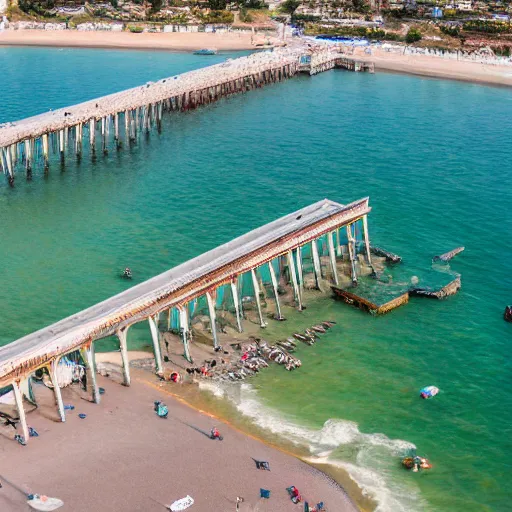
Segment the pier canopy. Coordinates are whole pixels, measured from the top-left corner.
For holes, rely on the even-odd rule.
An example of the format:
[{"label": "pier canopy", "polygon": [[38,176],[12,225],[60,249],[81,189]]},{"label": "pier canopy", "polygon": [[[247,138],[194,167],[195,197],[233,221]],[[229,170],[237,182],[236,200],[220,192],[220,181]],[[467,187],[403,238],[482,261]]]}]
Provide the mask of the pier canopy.
[{"label": "pier canopy", "polygon": [[57,357],[89,345],[95,340],[118,333],[122,329],[159,313],[171,307],[180,307],[194,299],[224,284],[231,282],[241,275],[341,227],[353,223],[370,212],[369,198],[364,198],[347,205],[343,205],[326,199],[313,204],[256,229],[91,307],[0,348],[0,386],[17,381]]}]

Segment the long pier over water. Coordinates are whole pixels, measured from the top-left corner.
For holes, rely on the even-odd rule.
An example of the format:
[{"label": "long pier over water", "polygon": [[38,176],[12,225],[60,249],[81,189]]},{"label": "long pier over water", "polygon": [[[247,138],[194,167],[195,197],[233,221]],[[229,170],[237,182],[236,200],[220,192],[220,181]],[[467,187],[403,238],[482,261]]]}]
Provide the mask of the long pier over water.
[{"label": "long pier over water", "polygon": [[116,147],[136,141],[140,132],[148,132],[154,127],[160,129],[164,112],[187,110],[216,101],[223,97],[257,88],[292,77],[301,71],[311,75],[337,67],[355,71],[372,70],[368,64],[343,56],[336,50],[326,48],[312,49],[297,47],[254,54],[154,82],[113,94],[25,119],[0,125],[0,169],[8,176],[9,182],[13,186],[16,171],[22,170],[30,177],[35,166],[41,164],[47,173],[49,169],[51,152],[59,155],[62,161],[68,153],[80,158],[85,144],[89,143],[91,153],[101,152],[107,153],[112,142]]},{"label": "long pier over water", "polygon": [[[347,205],[343,205],[326,199],[283,217],[184,263],[102,302],[0,348],[0,387],[12,386],[25,441],[29,439],[22,394],[22,383],[38,369],[47,368],[54,388],[56,402],[61,420],[65,422],[65,411],[57,377],[57,367],[62,356],[79,351],[87,369],[87,381],[92,400],[99,403],[100,396],[95,376],[94,343],[98,340],[113,335],[117,336],[120,345],[125,386],[130,384],[129,362],[127,348],[127,331],[133,324],[148,321],[153,343],[156,373],[161,374],[163,369],[159,323],[160,313],[168,312],[168,323],[173,312],[177,312],[185,359],[190,360],[189,345],[191,337],[189,304],[201,297],[206,297],[214,346],[217,347],[216,293],[222,286],[231,293],[238,330],[242,333],[244,303],[241,296],[241,278],[245,275],[250,276],[260,327],[267,326],[263,313],[260,296],[261,272],[265,269],[269,274],[278,318],[282,317],[279,300],[278,283],[280,270],[285,268],[293,291],[295,307],[302,309],[306,260],[315,278],[316,286],[321,289],[323,278],[329,275],[334,284],[338,284],[337,258],[344,254],[349,258],[352,281],[357,281],[358,265],[357,246],[362,247],[367,263],[371,264],[367,217],[370,210],[368,197]],[[356,222],[361,227],[356,231]]]}]

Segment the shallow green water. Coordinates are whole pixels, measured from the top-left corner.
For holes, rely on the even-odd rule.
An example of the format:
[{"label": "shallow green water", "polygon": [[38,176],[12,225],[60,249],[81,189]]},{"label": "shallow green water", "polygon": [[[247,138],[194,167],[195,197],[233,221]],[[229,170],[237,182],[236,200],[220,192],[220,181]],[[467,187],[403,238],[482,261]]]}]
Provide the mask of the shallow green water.
[{"label": "shallow green water", "polygon": [[[509,511],[512,407],[510,350],[511,326],[502,320],[503,308],[512,301],[510,263],[512,256],[512,167],[508,148],[512,122],[512,97],[509,90],[381,73],[373,75],[332,72],[310,78],[304,77],[239,96],[195,112],[165,118],[162,135],[153,134],[146,143],[95,160],[70,161],[64,168],[54,165],[46,178],[37,173],[30,184],[19,178],[15,189],[0,185],[1,302],[0,345],[46,325],[127,287],[116,272],[128,264],[139,282],[250,229],[324,197],[343,202],[371,195],[370,229],[372,241],[404,256],[404,276],[426,276],[432,256],[464,244],[467,250],[451,262],[451,269],[462,274],[463,288],[458,295],[442,302],[414,299],[406,306],[377,319],[343,305],[329,301],[313,302],[305,312],[269,329],[269,337],[329,316],[339,324],[315,346],[302,348],[303,368],[291,374],[275,366],[243,388],[238,408],[274,429],[312,444],[312,453],[344,464],[361,484],[380,499],[383,510]],[[207,63],[204,59],[181,54],[70,50],[0,49],[3,97],[0,107],[0,123],[173,74]],[[415,475],[400,471],[398,455],[412,442],[436,465],[431,472]],[[436,384],[442,393],[432,401],[418,400],[420,387]],[[142,329],[135,333],[132,343],[148,338]]]}]

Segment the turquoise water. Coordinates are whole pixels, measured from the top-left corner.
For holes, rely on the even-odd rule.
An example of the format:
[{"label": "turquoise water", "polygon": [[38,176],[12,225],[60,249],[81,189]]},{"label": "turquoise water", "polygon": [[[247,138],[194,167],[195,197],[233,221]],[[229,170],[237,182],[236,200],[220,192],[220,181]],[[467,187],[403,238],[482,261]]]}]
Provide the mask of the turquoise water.
[{"label": "turquoise water", "polygon": [[[382,510],[509,511],[512,408],[510,348],[511,326],[501,319],[505,305],[511,302],[512,176],[508,147],[512,124],[512,97],[509,90],[383,73],[373,75],[331,72],[311,78],[303,77],[227,100],[201,110],[165,118],[162,135],[153,134],[146,143],[90,161],[53,165],[47,178],[36,172],[31,183],[19,178],[15,189],[0,185],[1,288],[0,345],[48,324],[127,287],[116,275],[126,264],[132,268],[136,283],[281,215],[325,197],[345,203],[366,195],[371,196],[370,233],[373,241],[403,256],[406,276],[425,276],[432,256],[463,244],[467,250],[451,262],[451,270],[461,273],[463,288],[458,295],[442,302],[416,299],[385,317],[373,318],[339,303],[313,301],[304,313],[269,329],[269,335],[317,320],[320,315],[338,320],[338,325],[315,346],[302,348],[303,367],[292,374],[275,367],[243,388],[240,409],[288,436],[301,438],[311,444],[313,455],[342,464],[373,495],[380,499]],[[206,61],[186,54],[73,50],[0,49],[0,77],[4,93],[0,108],[2,122],[194,68]],[[411,442],[434,463],[434,470],[416,475],[400,470],[398,456]],[[417,390],[428,384],[436,384],[442,392],[432,401],[420,401]],[[147,336],[141,329],[132,342]]]}]

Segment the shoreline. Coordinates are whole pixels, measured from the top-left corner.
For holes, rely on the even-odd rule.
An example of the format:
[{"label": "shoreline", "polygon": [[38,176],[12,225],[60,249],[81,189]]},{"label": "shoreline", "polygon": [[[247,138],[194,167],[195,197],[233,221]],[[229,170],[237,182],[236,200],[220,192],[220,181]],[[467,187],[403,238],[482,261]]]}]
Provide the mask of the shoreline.
[{"label": "shoreline", "polygon": [[375,69],[383,71],[422,77],[456,81],[491,86],[512,87],[512,67],[496,65],[495,66],[474,62],[449,60],[439,57],[420,55],[407,55],[388,53],[376,48],[371,55],[366,55],[362,49],[355,51],[353,57],[360,58],[374,63]]},{"label": "shoreline", "polygon": [[[364,494],[362,490],[347,471],[326,462],[315,462],[303,451],[292,443],[288,445],[276,443],[262,435],[257,435],[260,428],[247,418],[246,420],[253,428],[245,428],[232,418],[227,418],[228,414],[223,414],[217,410],[211,411],[212,405],[206,403],[205,391],[201,390],[197,383],[188,386],[194,399],[191,400],[188,396],[171,391],[168,386],[161,388],[146,380],[139,380],[146,385],[168,395],[173,399],[199,413],[206,415],[223,423],[245,436],[294,458],[310,466],[329,479],[344,492],[355,505],[360,512],[373,512],[379,504]],[[228,407],[233,406],[228,403]]]},{"label": "shoreline", "polygon": [[[153,358],[152,351],[146,352],[140,349],[127,352],[132,368],[138,367],[136,381],[143,384],[147,387],[164,394],[183,405],[199,413],[223,423],[246,437],[264,444],[270,448],[292,457],[310,466],[332,481],[354,504],[360,512],[373,512],[379,504],[366,494],[346,470],[328,462],[314,461],[305,446],[296,444],[280,436],[275,441],[275,436],[258,426],[251,418],[239,415],[233,403],[225,397],[220,398],[215,396],[206,389],[202,389],[198,381],[188,381],[181,384],[159,383],[150,381],[150,374],[145,370],[140,370],[145,366],[139,362]],[[119,378],[121,378],[121,361],[120,352],[96,352],[96,361],[101,365],[111,365],[118,366]],[[205,383],[211,382],[207,379]]]},{"label": "shoreline", "polygon": [[[324,500],[328,510],[354,512],[358,510],[348,495],[323,472],[311,470],[311,466],[294,455],[246,433],[216,416],[191,405],[173,393],[150,373],[135,369],[131,388],[126,388],[113,380],[98,376],[99,385],[104,386],[105,392],[99,405],[89,402],[77,385],[62,389],[64,402],[74,404],[75,410],[69,411],[64,425],[59,422],[55,413],[53,392],[41,385],[35,386],[39,407],[28,415],[29,424],[37,430],[39,437],[31,439],[25,448],[12,441],[13,429],[5,427],[0,429],[0,441],[6,460],[18,460],[16,465],[3,468],[0,477],[19,485],[27,492],[36,492],[59,498],[75,512],[87,512],[91,510],[162,510],[162,505],[189,495],[195,499],[194,509],[198,512],[210,512],[213,503],[224,510],[234,510],[236,495],[245,497],[239,512],[249,512],[256,507],[263,512],[296,510],[286,491],[290,485],[296,485],[311,504]],[[7,512],[22,510],[25,499],[4,481],[0,494],[0,510]],[[213,418],[224,423],[219,427],[224,437],[223,443],[210,440],[208,434]],[[154,399],[163,400],[169,408],[169,417],[165,420],[157,417],[153,409]],[[271,472],[256,469],[253,459],[270,461]],[[271,489],[271,497],[267,501],[259,498],[259,488]],[[43,463],[50,460],[52,464],[42,471]],[[86,413],[85,419],[78,418],[78,413]]]},{"label": "shoreline", "polygon": [[[184,52],[190,52],[203,48],[213,47],[220,51],[252,51],[266,49],[262,46],[254,46],[253,41],[263,42],[267,37],[260,34],[253,35],[249,32],[211,33],[147,33],[135,34],[127,32],[104,32],[98,31],[82,32],[69,30],[59,31],[34,30],[6,30],[0,33],[0,47],[36,47],[101,49]],[[483,85],[512,87],[512,68],[497,65],[493,66],[475,62],[449,60],[437,57],[420,55],[405,55],[386,52],[375,47],[371,55],[365,54],[363,49],[359,48],[349,57],[358,58],[374,63],[376,70],[439,79],[459,81]],[[268,36],[271,41],[276,38]]]}]

